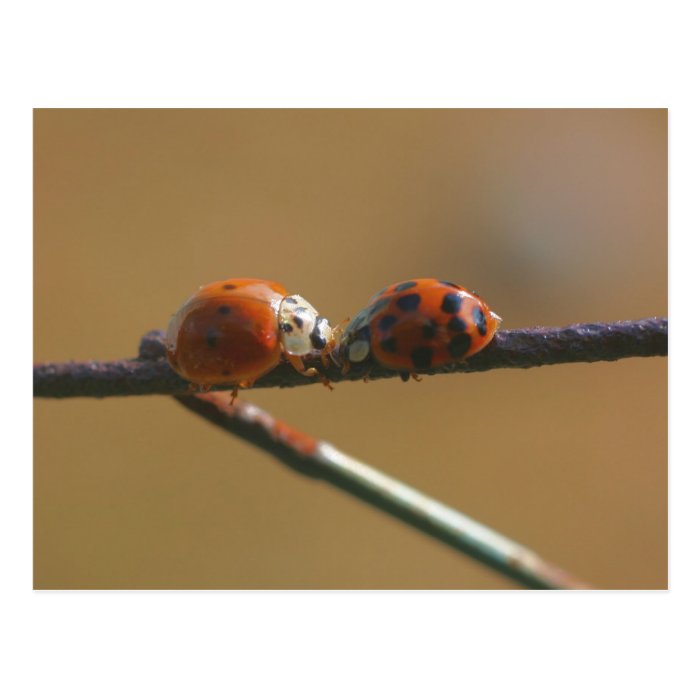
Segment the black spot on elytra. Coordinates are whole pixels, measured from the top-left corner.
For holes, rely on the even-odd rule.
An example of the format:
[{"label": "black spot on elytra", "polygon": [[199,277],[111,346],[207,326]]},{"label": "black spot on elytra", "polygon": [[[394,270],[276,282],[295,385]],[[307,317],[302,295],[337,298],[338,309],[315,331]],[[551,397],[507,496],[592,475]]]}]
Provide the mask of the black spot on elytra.
[{"label": "black spot on elytra", "polygon": [[487,328],[486,319],[482,309],[478,306],[473,308],[472,315],[475,323],[477,327],[479,333],[483,336],[485,336],[487,332]]},{"label": "black spot on elytra", "polygon": [[291,324],[286,322],[283,322],[279,324],[279,326],[280,330],[285,333],[289,333],[293,332],[294,328]]},{"label": "black spot on elytra", "polygon": [[456,294],[452,293],[447,293],[444,297],[441,305],[441,309],[443,312],[452,314],[458,312],[462,304],[462,297]]},{"label": "black spot on elytra", "polygon": [[236,289],[236,285],[230,284],[224,284],[223,287],[223,289],[227,290],[231,290]]},{"label": "black spot on elytra", "polygon": [[221,371],[222,376],[230,376],[231,372],[229,371],[231,370],[225,369]]},{"label": "black spot on elytra", "polygon": [[459,333],[466,331],[467,327],[467,323],[464,319],[459,316],[455,316],[450,319],[447,325],[448,330],[452,332]]},{"label": "black spot on elytra", "polygon": [[452,287],[453,288],[460,289],[462,288],[458,285],[454,283],[442,280],[438,281],[444,285]]},{"label": "black spot on elytra", "polygon": [[396,353],[397,349],[397,339],[393,337],[382,340],[380,343],[380,346],[383,351],[390,353]]},{"label": "black spot on elytra", "polygon": [[216,347],[220,334],[216,329],[210,328],[206,334],[206,342],[208,347],[212,349]]},{"label": "black spot on elytra", "polygon": [[225,305],[220,305],[217,310],[219,314],[226,315],[230,313],[231,309],[229,306]]},{"label": "black spot on elytra", "polygon": [[411,288],[417,286],[417,282],[413,281],[409,281],[398,284],[394,289],[394,292],[401,292]]},{"label": "black spot on elytra", "polygon": [[431,320],[424,325],[422,329],[422,333],[424,338],[429,340],[435,338],[437,331],[437,324]]},{"label": "black spot on elytra", "polygon": [[464,355],[469,349],[471,345],[471,337],[467,334],[460,334],[453,337],[448,344],[448,351],[453,358],[458,358]]},{"label": "black spot on elytra", "polygon": [[317,317],[314,327],[310,336],[311,341],[312,345],[316,350],[320,350],[324,349],[327,344],[326,339],[322,336],[320,327],[320,323],[327,320],[321,317]]},{"label": "black spot on elytra", "polygon": [[296,315],[292,318],[295,325],[296,325],[298,329],[302,329],[304,324],[304,319],[300,316]]},{"label": "black spot on elytra", "polygon": [[420,306],[421,299],[420,295],[416,293],[411,293],[398,298],[396,304],[399,309],[403,311],[412,311],[418,308],[419,304]]},{"label": "black spot on elytra", "polygon": [[378,324],[380,331],[385,332],[387,331],[396,323],[397,319],[394,315],[387,315],[380,319]]},{"label": "black spot on elytra", "polygon": [[419,347],[411,352],[411,359],[414,365],[418,369],[426,369],[431,366],[433,355],[433,350],[428,347]]}]

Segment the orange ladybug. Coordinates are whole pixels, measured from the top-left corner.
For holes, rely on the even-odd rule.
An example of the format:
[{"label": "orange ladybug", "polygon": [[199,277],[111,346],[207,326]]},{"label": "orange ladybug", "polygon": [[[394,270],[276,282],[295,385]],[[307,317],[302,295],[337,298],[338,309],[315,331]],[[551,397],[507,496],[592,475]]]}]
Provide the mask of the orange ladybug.
[{"label": "orange ladybug", "polygon": [[289,295],[283,286],[273,281],[245,278],[233,278],[203,286],[185,302],[171,319],[166,336],[167,360],[177,373],[196,386],[207,387],[218,384],[234,386],[234,397],[238,388],[251,387],[255,381],[278,365],[283,355],[298,372],[306,376],[315,376],[319,372],[315,368],[305,369],[303,358],[317,350],[324,353],[331,349],[332,330],[327,319],[319,315],[315,308],[299,295]]},{"label": "orange ladybug", "polygon": [[377,363],[387,368],[401,371],[403,380],[417,370],[424,370],[462,361],[483,349],[492,339],[502,320],[478,295],[454,283],[430,278],[421,278],[397,283],[382,290],[371,299],[367,307],[353,318],[343,332],[338,349],[341,362],[346,370],[354,363],[361,363],[371,354]]}]

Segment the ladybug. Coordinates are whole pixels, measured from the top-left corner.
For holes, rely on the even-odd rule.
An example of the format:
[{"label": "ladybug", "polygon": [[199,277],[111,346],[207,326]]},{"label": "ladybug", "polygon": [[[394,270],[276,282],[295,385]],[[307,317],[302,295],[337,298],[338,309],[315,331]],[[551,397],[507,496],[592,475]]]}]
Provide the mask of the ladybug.
[{"label": "ladybug", "polygon": [[339,358],[345,372],[352,364],[361,363],[371,355],[377,363],[389,369],[399,370],[404,381],[416,372],[462,361],[484,348],[492,339],[502,320],[478,295],[454,283],[430,278],[423,278],[396,283],[376,293],[367,306],[351,320],[343,332],[338,347]]},{"label": "ladybug", "polygon": [[239,388],[249,388],[259,378],[277,366],[283,356],[303,376],[315,376],[319,372],[313,368],[306,369],[302,358],[317,351],[325,355],[331,348],[332,329],[327,319],[319,315],[315,308],[299,295],[289,295],[280,283],[259,279],[233,278],[204,285],[184,303],[171,319],[166,336],[167,359],[173,369],[182,377],[197,386],[205,388],[215,384],[234,385],[233,397]]}]

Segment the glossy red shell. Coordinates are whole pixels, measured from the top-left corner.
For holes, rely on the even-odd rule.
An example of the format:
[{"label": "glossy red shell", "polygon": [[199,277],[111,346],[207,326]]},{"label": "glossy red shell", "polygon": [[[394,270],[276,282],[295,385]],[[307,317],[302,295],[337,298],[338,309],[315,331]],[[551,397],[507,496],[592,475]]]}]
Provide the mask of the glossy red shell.
[{"label": "glossy red shell", "polygon": [[174,370],[184,378],[196,385],[234,384],[255,380],[275,367],[281,359],[280,336],[277,314],[281,300],[288,294],[282,285],[266,280],[234,278],[205,285],[188,299],[171,319],[166,336],[167,358]]},{"label": "glossy red shell", "polygon": [[376,361],[387,368],[411,372],[432,368],[464,360],[483,349],[492,339],[501,321],[491,310],[484,300],[459,285],[430,278],[421,278],[393,284],[374,296],[367,307],[350,322],[341,341],[341,350],[347,359],[351,354],[348,350],[354,342],[367,342]]}]

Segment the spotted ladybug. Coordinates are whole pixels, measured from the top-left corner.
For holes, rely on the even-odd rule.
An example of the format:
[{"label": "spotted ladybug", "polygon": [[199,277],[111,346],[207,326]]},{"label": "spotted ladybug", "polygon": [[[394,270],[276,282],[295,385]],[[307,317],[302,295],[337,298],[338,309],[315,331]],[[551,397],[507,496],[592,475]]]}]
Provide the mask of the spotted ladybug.
[{"label": "spotted ladybug", "polygon": [[430,278],[423,278],[396,283],[378,292],[364,309],[352,319],[342,333],[337,352],[345,372],[354,364],[363,362],[371,354],[376,362],[387,368],[400,371],[404,379],[415,372],[462,361],[483,349],[492,339],[502,320],[477,294],[453,283]]},{"label": "spotted ladybug", "polygon": [[315,376],[319,372],[315,368],[305,369],[303,357],[318,351],[323,354],[330,345],[332,330],[327,319],[319,315],[315,308],[299,295],[289,295],[283,286],[275,282],[259,279],[234,278],[204,285],[184,303],[171,319],[166,336],[167,360],[176,372],[194,385],[204,387],[218,384],[234,386],[234,394],[238,387],[246,388],[275,367],[283,357],[299,372],[306,376]]}]

